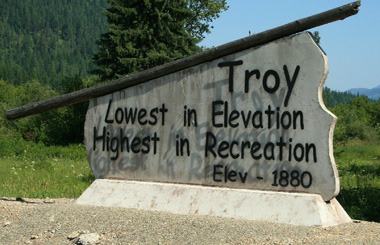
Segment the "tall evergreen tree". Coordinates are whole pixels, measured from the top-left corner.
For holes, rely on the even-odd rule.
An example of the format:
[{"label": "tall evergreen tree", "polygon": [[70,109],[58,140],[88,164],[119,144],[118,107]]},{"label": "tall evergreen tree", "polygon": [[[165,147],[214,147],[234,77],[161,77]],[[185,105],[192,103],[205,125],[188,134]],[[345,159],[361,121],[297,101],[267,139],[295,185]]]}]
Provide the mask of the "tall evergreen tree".
[{"label": "tall evergreen tree", "polygon": [[195,53],[200,48],[196,45],[203,37],[203,33],[208,33],[210,28],[209,22],[218,17],[220,12],[227,9],[226,0],[176,0],[172,1],[164,0],[108,0],[109,7],[106,11],[109,29],[108,33],[102,34],[98,43],[98,51],[93,57],[94,61],[98,66],[94,73],[99,75],[102,81],[116,78],[163,64]]}]

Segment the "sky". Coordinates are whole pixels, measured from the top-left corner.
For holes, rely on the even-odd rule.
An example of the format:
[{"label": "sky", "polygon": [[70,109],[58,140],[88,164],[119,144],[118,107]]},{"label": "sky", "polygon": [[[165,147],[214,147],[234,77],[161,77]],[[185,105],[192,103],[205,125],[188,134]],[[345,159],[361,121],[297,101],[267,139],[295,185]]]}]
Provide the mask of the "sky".
[{"label": "sky", "polygon": [[[308,30],[312,32],[318,31],[321,37],[321,41],[320,45],[328,56],[329,72],[325,85],[331,89],[339,91],[345,91],[352,88],[366,88],[370,89],[380,85],[380,0],[363,0],[359,9],[359,13],[341,21],[337,21]],[[316,14],[353,2],[354,0],[260,0],[227,0],[229,9],[221,14],[219,18],[212,23],[211,33],[206,35],[205,39],[200,44],[201,46],[210,47],[218,46],[248,36],[250,31],[253,34],[268,30],[296,20]]]}]

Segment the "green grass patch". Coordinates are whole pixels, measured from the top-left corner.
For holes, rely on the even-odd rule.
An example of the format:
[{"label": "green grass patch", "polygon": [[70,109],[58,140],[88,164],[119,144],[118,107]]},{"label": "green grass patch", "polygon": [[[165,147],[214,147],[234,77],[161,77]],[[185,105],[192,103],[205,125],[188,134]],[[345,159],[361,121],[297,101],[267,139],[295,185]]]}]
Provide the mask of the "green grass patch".
[{"label": "green grass patch", "polygon": [[341,186],[341,190],[337,199],[348,213],[351,218],[370,221],[380,222],[380,146],[378,142],[351,141],[344,145],[336,146],[334,153],[340,176]]},{"label": "green grass patch", "polygon": [[75,198],[80,196],[83,192],[92,182],[94,178],[87,161],[85,147],[82,145],[75,145],[67,147],[47,147],[39,144],[29,143],[23,145],[22,149],[17,151],[11,156],[2,156],[0,159],[0,196],[13,197],[44,198]]}]

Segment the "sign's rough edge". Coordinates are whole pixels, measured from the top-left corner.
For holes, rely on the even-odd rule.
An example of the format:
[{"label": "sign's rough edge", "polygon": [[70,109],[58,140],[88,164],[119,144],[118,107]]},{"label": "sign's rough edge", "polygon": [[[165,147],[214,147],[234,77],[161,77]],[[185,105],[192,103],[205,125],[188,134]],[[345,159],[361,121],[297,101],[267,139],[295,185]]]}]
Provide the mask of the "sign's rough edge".
[{"label": "sign's rough edge", "polygon": [[329,148],[329,156],[335,178],[335,193],[334,191],[333,196],[331,199],[336,197],[339,194],[340,190],[340,184],[339,173],[336,165],[335,158],[333,152],[334,152],[333,141],[334,132],[337,120],[337,118],[326,106],[323,99],[323,89],[328,76],[329,70],[328,63],[328,59],[327,55],[320,45],[316,43],[314,38],[313,37],[311,32],[308,32],[309,35],[313,42],[321,52],[326,60],[325,64],[325,68],[326,72],[324,77],[321,79],[320,84],[318,90],[318,97],[319,103],[323,111],[329,115],[332,119],[329,130],[328,142]]}]

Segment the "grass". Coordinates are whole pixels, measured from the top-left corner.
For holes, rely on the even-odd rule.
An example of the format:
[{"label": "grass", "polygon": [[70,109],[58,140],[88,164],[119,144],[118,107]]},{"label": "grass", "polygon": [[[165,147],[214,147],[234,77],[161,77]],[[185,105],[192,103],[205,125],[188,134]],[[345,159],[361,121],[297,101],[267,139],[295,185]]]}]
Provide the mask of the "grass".
[{"label": "grass", "polygon": [[67,147],[48,147],[32,144],[28,144],[24,150],[12,156],[4,156],[0,158],[0,196],[13,197],[46,198],[78,198],[94,179],[86,158],[84,145],[78,145]]},{"label": "grass", "polygon": [[335,159],[339,170],[341,185],[341,191],[337,198],[340,203],[351,217],[350,218],[371,221],[380,222],[380,146],[378,142],[349,141],[346,145],[337,146],[335,150]]},{"label": "grass", "polygon": [[[67,147],[48,147],[37,144],[25,142],[10,154],[11,150],[5,151],[7,154],[0,155],[0,197],[59,198],[78,198],[88,186],[93,182],[94,178],[87,161],[85,147],[82,145],[74,145]],[[335,147],[334,153],[340,176],[341,184],[341,191],[337,198],[351,218],[363,220],[380,222],[380,147],[378,142],[373,143],[358,141],[350,141],[344,145],[340,145]]]}]

